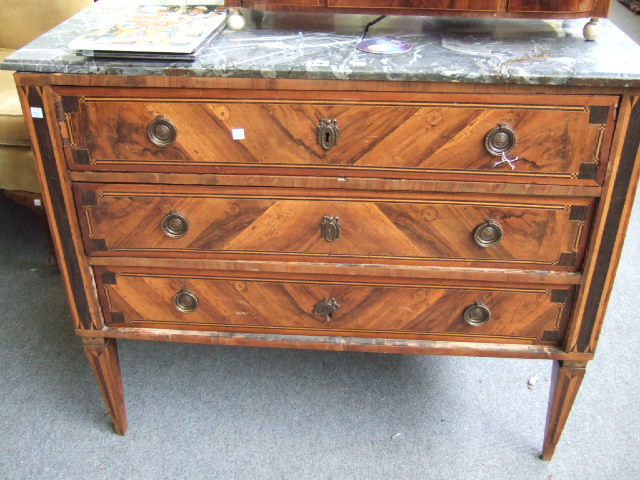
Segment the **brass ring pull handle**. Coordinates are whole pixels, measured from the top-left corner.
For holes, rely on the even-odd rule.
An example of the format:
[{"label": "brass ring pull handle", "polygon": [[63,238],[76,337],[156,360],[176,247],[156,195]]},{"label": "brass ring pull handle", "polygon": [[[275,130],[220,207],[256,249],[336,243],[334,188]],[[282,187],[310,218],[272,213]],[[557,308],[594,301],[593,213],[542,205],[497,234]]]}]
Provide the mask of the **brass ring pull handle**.
[{"label": "brass ring pull handle", "polygon": [[163,231],[168,237],[175,238],[183,237],[189,231],[189,223],[185,215],[176,211],[172,211],[164,216],[161,223],[161,227]]},{"label": "brass ring pull handle", "polygon": [[514,130],[504,124],[500,124],[488,132],[485,138],[485,147],[490,154],[496,156],[501,156],[510,152],[517,146],[517,138]]},{"label": "brass ring pull handle", "polygon": [[184,289],[178,292],[173,298],[173,302],[174,306],[179,312],[184,313],[190,313],[196,310],[199,305],[199,301],[197,297],[194,293]]},{"label": "brass ring pull handle", "polygon": [[341,307],[334,298],[328,298],[330,299],[325,299],[317,303],[314,307],[313,314],[324,317],[325,322],[330,322],[333,318],[333,314]]},{"label": "brass ring pull handle", "polygon": [[318,142],[324,150],[329,150],[337,144],[339,136],[339,129],[337,125],[337,119],[321,119],[317,127]]},{"label": "brass ring pull handle", "polygon": [[177,129],[173,123],[168,119],[162,116],[158,116],[152,121],[151,121],[147,129],[148,136],[151,142],[160,147],[167,147],[171,145],[176,141],[177,135]]},{"label": "brass ring pull handle", "polygon": [[513,170],[517,169],[515,163],[519,160],[519,157],[509,158],[507,155],[510,151],[514,149],[517,143],[517,138],[514,130],[502,124],[489,131],[485,138],[485,147],[490,154],[501,158],[490,166],[495,167],[506,164]]},{"label": "brass ring pull handle", "polygon": [[494,220],[487,220],[474,230],[474,240],[478,246],[485,248],[498,245],[502,239],[503,235],[502,227]]},{"label": "brass ring pull handle", "polygon": [[463,317],[466,323],[472,326],[480,326],[485,324],[490,321],[492,315],[490,309],[486,305],[481,302],[475,302],[474,304],[467,307],[464,311]]},{"label": "brass ring pull handle", "polygon": [[321,234],[327,242],[332,242],[340,237],[340,233],[341,225],[338,217],[324,216],[322,221],[320,225],[321,229]]}]

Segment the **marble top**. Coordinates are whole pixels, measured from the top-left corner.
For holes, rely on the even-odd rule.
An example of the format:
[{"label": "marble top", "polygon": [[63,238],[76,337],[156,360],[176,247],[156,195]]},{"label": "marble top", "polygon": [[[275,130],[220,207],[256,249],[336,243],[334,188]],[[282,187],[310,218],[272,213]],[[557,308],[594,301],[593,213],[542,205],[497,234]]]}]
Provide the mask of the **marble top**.
[{"label": "marble top", "polygon": [[409,52],[393,55],[364,53],[354,48],[362,36],[366,24],[378,17],[370,15],[276,13],[245,12],[248,25],[241,32],[227,29],[206,48],[195,61],[119,60],[101,60],[78,56],[67,45],[80,34],[99,24],[113,24],[121,13],[107,2],[98,2],[7,58],[0,68],[28,72],[78,74],[123,75],[171,75],[225,77],[262,77],[269,78],[416,81],[640,87],[640,48],[607,19],[600,20],[600,36],[596,42],[584,41],[581,31],[587,19],[563,21],[402,16],[389,16],[372,26],[366,38],[388,37],[403,40],[413,45]]}]

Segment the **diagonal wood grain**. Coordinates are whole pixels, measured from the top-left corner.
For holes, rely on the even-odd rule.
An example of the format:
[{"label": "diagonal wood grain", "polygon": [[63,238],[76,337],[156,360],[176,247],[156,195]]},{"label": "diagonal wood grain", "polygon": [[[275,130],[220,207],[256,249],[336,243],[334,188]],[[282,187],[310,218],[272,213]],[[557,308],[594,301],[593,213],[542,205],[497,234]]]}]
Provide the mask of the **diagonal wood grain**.
[{"label": "diagonal wood grain", "polygon": [[[117,269],[117,283],[99,287],[100,294],[109,310],[121,313],[126,324],[133,326],[155,326],[173,328],[177,325],[187,325],[205,328],[243,327],[265,331],[320,330],[329,335],[350,332],[363,335],[381,333],[418,335],[435,334],[463,337],[473,340],[494,341],[509,339],[525,343],[559,344],[565,327],[564,303],[555,301],[551,292],[545,289],[468,286],[462,287],[430,285],[382,285],[352,282],[321,282],[285,281],[266,278],[227,278],[209,273],[198,275],[135,273]],[[492,319],[483,326],[470,326],[463,319],[464,310],[475,302],[483,302],[492,310]],[[175,295],[184,289],[197,296],[200,305],[194,312],[182,313],[172,303]],[[328,323],[323,316],[313,314],[316,303],[334,297],[340,306]],[[547,330],[560,333],[553,340],[543,339]],[[111,324],[121,322],[117,317]]]},{"label": "diagonal wood grain", "polygon": [[[489,198],[459,197],[450,198],[436,195],[372,197],[358,192],[357,196],[328,197],[317,191],[306,191],[306,196],[294,191],[286,191],[287,195],[249,193],[245,190],[225,190],[220,195],[195,187],[161,187],[138,185],[121,185],[106,187],[95,185],[76,185],[86,249],[94,255],[149,254],[156,255],[236,253],[382,258],[408,258],[442,262],[460,262],[481,261],[495,263],[544,265],[548,268],[561,268],[558,262],[562,254],[577,254],[574,269],[578,266],[588,231],[583,221],[571,220],[571,209],[560,200],[542,203],[537,199],[510,198],[493,201]],[[503,228],[503,240],[489,249],[478,246],[473,239],[474,230],[490,218]],[[181,212],[189,221],[189,231],[182,238],[171,238],[161,230],[162,217],[173,211]],[[328,242],[321,235],[320,224],[325,216],[340,217],[341,235],[336,241]],[[97,191],[95,205],[82,205],[83,192]],[[96,251],[94,239],[103,239],[109,251]],[[571,199],[576,203],[584,202],[585,213],[590,211],[589,200]]]},{"label": "diagonal wood grain", "polygon": [[[78,113],[67,114],[66,120],[75,144],[69,151],[71,168],[130,170],[154,165],[159,170],[173,169],[176,164],[204,167],[220,165],[240,165],[334,167],[356,169],[411,169],[446,172],[477,171],[510,176],[528,174],[570,179],[578,177],[582,163],[606,162],[607,145],[601,145],[604,132],[600,124],[590,123],[590,109],[581,106],[475,104],[426,102],[413,105],[369,102],[346,104],[290,102],[282,103],[203,101],[179,102],[160,99],[133,99],[127,103],[98,99],[82,101]],[[505,124],[515,129],[519,142],[512,155],[520,158],[514,173],[508,165],[492,166],[498,159],[485,151],[484,136],[498,124]],[[175,123],[178,133],[176,144],[168,147],[157,147],[147,138],[147,125],[159,114]],[[321,118],[337,119],[340,132],[338,144],[326,152],[318,143],[316,128]],[[92,160],[91,166],[76,165],[73,159],[73,151],[87,151]],[[233,140],[233,129],[243,129],[244,140]]]}]

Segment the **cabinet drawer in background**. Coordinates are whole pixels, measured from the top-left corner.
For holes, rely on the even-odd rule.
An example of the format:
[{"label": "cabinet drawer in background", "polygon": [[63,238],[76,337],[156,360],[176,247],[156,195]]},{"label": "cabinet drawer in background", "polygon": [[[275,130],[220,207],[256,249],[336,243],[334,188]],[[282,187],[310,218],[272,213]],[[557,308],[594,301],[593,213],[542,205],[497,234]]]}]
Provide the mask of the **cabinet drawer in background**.
[{"label": "cabinet drawer in background", "polygon": [[422,280],[417,283],[399,283],[393,279],[381,283],[361,278],[345,280],[338,278],[311,280],[254,273],[249,276],[235,276],[229,272],[140,270],[133,268],[95,267],[97,286],[106,322],[108,326],[230,331],[256,331],[274,333],[304,333],[312,335],[342,335],[441,339],[555,345],[559,345],[563,338],[570,310],[573,287],[563,286],[550,290],[544,286],[438,285]]},{"label": "cabinet drawer in background", "polygon": [[[367,176],[488,179],[499,181],[595,185],[600,183],[608,156],[617,97],[557,96],[497,96],[499,102],[487,102],[487,96],[467,95],[413,95],[405,101],[391,100],[381,94],[371,94],[359,101],[345,98],[315,102],[293,99],[232,98],[235,92],[224,92],[231,98],[219,99],[179,98],[93,97],[64,95],[59,99],[65,148],[69,168],[81,170],[234,173],[277,173]],[[508,149],[507,157],[519,159],[509,165],[500,154]]]},{"label": "cabinet drawer in background", "polygon": [[539,12],[562,13],[590,12],[596,4],[596,0],[509,0],[508,5],[508,11],[513,12]]},{"label": "cabinet drawer in background", "polygon": [[576,270],[580,264],[588,233],[593,199],[578,198],[465,196],[452,194],[386,194],[382,196],[359,191],[334,191],[264,188],[195,187],[183,186],[74,184],[76,199],[86,252],[91,256],[118,256],[195,257],[229,255],[315,256],[325,261],[342,261],[346,258],[355,258],[361,261],[406,260],[480,266]]},{"label": "cabinet drawer in background", "polygon": [[411,9],[434,10],[449,10],[480,11],[489,11],[498,12],[500,5],[500,0],[484,0],[466,1],[462,2],[459,0],[360,0],[326,0],[328,7],[382,9]]}]

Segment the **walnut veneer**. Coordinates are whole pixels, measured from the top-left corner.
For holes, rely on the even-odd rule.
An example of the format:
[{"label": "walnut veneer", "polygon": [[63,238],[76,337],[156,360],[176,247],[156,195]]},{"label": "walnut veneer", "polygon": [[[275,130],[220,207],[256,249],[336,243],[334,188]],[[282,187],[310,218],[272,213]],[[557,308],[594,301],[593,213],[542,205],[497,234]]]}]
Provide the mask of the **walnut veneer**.
[{"label": "walnut veneer", "polygon": [[[75,323],[119,434],[128,429],[115,339],[119,338],[294,348],[553,359],[556,364],[542,458],[551,458],[589,360],[593,357],[623,240],[636,183],[640,108],[637,92],[618,89],[514,86],[500,95],[500,86],[323,80],[127,78],[93,76],[18,74],[16,78],[25,111],[42,108],[42,118],[29,116],[29,127],[38,159],[39,172]],[[509,140],[505,128],[517,137],[515,147],[503,155],[489,152]],[[497,126],[504,135],[487,138]]]},{"label": "walnut veneer", "polygon": [[348,13],[363,13],[426,15],[469,16],[478,16],[516,18],[562,18],[607,17],[612,0],[224,0],[227,7],[240,7],[268,11],[294,11]]}]

